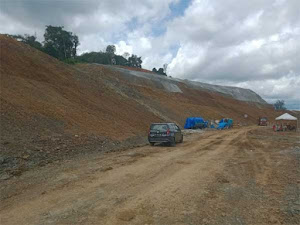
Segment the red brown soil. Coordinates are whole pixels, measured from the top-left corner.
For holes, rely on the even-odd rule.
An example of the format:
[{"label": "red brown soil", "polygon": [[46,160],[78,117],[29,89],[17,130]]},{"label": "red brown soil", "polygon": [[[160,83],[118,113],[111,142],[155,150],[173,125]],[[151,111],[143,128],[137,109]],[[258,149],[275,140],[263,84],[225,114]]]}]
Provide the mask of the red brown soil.
[{"label": "red brown soil", "polygon": [[[52,57],[4,35],[0,35],[1,60],[0,65],[0,91],[1,155],[12,160],[16,160],[25,164],[33,158],[42,156],[45,160],[54,155],[64,154],[69,155],[73,151],[86,152],[96,149],[100,151],[108,143],[123,141],[138,136],[146,136],[149,126],[152,122],[175,121],[183,127],[186,117],[192,116],[201,116],[207,119],[219,119],[223,117],[232,117],[236,123],[242,123],[255,124],[259,116],[266,116],[272,119],[278,116],[270,106],[256,103],[243,102],[214,93],[190,89],[183,84],[180,87],[183,93],[170,93],[156,87],[148,80],[140,78],[138,83],[126,81],[121,73],[113,71],[105,66],[84,64],[72,66],[63,63]],[[249,116],[246,121],[243,116],[246,112]]]}]

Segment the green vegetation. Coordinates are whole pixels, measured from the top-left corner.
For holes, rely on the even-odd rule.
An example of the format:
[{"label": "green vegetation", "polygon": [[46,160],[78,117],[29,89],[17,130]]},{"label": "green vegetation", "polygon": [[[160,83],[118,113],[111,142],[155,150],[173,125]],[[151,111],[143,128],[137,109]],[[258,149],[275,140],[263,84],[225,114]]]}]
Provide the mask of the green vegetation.
[{"label": "green vegetation", "polygon": [[153,70],[151,71],[160,75],[167,76],[167,70],[168,64],[164,64],[163,67],[164,68],[159,68],[158,70],[155,68],[151,69]]},{"label": "green vegetation", "polygon": [[274,103],[273,107],[274,105],[275,110],[286,110],[285,104],[284,100],[278,100]]},{"label": "green vegetation", "polygon": [[106,52],[93,52],[85,53],[77,57],[77,58],[79,62],[90,63],[95,63],[113,65],[129,66],[130,67],[142,68],[141,64],[142,64],[142,58],[135,55],[130,56],[127,61],[125,57],[118,55],[114,55],[115,50],[112,50],[116,48],[115,47],[114,45],[110,45],[106,47]]},{"label": "green vegetation", "polygon": [[115,54],[117,48],[113,45],[108,45],[105,52],[100,51],[98,52],[90,52],[77,56],[77,49],[80,44],[78,36],[68,31],[64,30],[64,26],[46,26],[43,43],[37,42],[36,36],[32,35],[25,34],[24,36],[20,35],[7,35],[15,39],[31,46],[66,63],[70,64],[83,63],[95,63],[111,65],[119,65],[140,68],[142,68],[142,59],[136,55],[132,54],[130,57],[129,53],[125,53],[123,56]]},{"label": "green vegetation", "polygon": [[155,67],[154,69],[153,67],[152,72],[156,73],[160,75],[167,76],[167,75],[163,68],[159,68],[158,71]]},{"label": "green vegetation", "polygon": [[27,34],[23,35],[25,36],[19,35],[7,35],[15,39],[31,46],[37,49],[42,50],[43,50],[43,45],[41,43],[37,41],[35,36],[31,36]]},{"label": "green vegetation", "polygon": [[63,30],[63,27],[47,26],[46,27],[44,38],[45,38],[43,51],[46,53],[63,61],[71,58],[75,59],[77,52],[77,48],[80,43],[79,42],[78,36],[74,35],[70,32]]},{"label": "green vegetation", "polygon": [[[70,64],[83,63],[94,63],[110,65],[118,65],[138,68],[142,68],[142,61],[141,57],[133,54],[130,57],[130,54],[126,52],[122,55],[115,55],[116,47],[113,45],[107,45],[105,52],[101,51],[97,52],[88,52],[83,54],[79,56],[77,54],[77,49],[80,44],[78,36],[68,31],[64,30],[64,26],[52,26],[50,25],[46,27],[44,35],[44,40],[42,43],[38,42],[36,36],[27,34],[23,35],[7,35],[15,39],[31,46],[66,63]],[[163,68],[155,69],[154,67],[152,71],[160,75],[167,76],[166,71],[168,65],[164,63]]]}]

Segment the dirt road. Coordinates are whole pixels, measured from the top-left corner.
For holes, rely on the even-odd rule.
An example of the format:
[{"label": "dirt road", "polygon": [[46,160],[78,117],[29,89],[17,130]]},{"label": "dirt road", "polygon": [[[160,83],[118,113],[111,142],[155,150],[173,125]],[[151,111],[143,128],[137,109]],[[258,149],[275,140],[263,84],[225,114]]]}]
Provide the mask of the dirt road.
[{"label": "dirt road", "polygon": [[187,136],[183,144],[179,144],[175,147],[149,146],[113,153],[91,156],[59,164],[53,164],[34,171],[28,171],[20,177],[6,181],[1,184],[0,224],[270,224],[300,224],[300,140],[298,134],[275,134],[266,128],[248,127],[218,132],[213,131]]}]

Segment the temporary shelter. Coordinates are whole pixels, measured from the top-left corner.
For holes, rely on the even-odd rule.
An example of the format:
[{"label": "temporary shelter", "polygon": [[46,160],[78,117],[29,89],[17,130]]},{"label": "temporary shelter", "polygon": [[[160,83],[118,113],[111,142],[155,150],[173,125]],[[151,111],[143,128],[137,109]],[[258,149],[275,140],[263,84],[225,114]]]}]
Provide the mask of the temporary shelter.
[{"label": "temporary shelter", "polygon": [[282,120],[293,121],[297,121],[297,118],[287,113],[284,113],[284,114],[280,116],[275,119],[277,121]]},{"label": "temporary shelter", "polygon": [[287,113],[284,113],[284,114],[280,116],[275,119],[276,120],[276,124],[281,126],[281,128],[285,127],[290,130],[294,128],[297,129],[297,120],[299,120],[295,117]]}]

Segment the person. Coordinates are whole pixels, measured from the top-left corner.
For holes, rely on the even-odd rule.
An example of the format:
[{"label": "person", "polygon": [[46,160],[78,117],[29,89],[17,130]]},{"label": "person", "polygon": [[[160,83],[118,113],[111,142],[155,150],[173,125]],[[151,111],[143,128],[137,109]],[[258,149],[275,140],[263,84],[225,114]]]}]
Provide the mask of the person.
[{"label": "person", "polygon": [[283,125],[283,131],[286,131],[287,130],[287,126],[285,125]]}]

